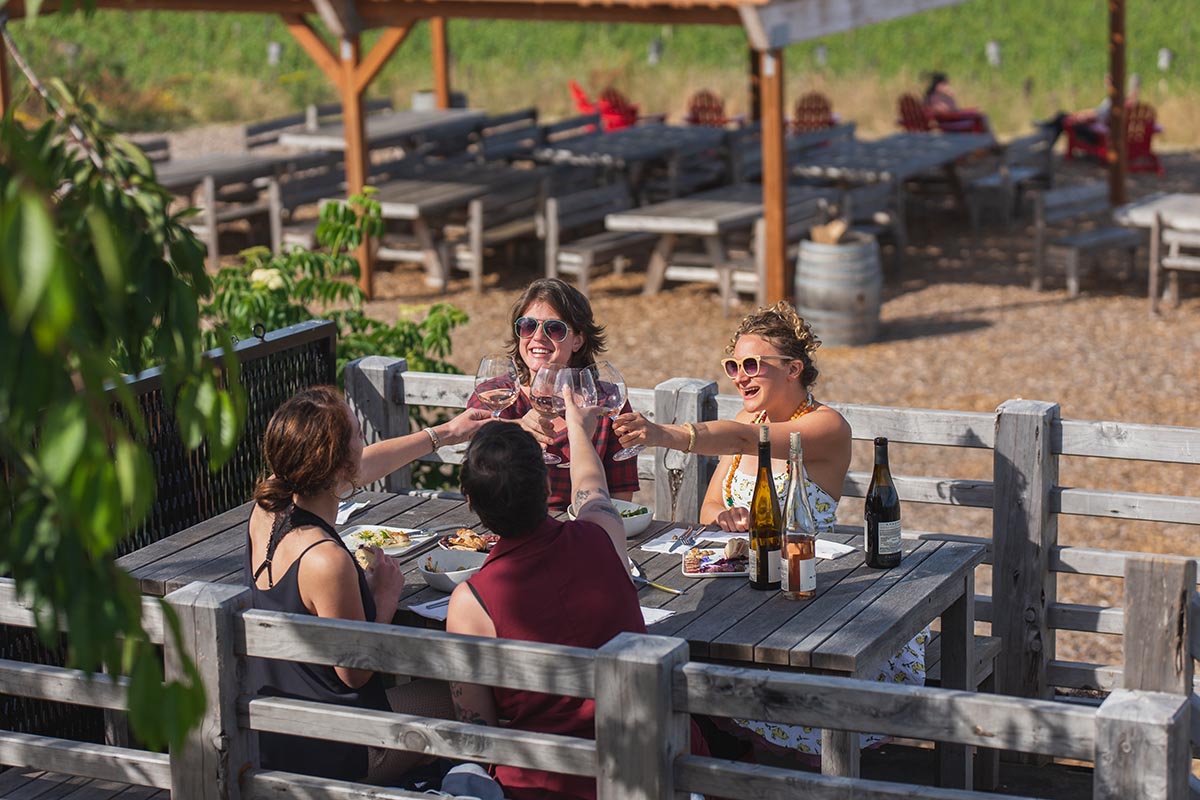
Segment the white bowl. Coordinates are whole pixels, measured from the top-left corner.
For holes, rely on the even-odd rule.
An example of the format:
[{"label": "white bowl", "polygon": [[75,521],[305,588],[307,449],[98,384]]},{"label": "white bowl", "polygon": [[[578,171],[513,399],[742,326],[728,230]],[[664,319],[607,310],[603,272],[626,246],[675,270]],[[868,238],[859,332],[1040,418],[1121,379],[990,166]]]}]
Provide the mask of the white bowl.
[{"label": "white bowl", "polygon": [[[633,537],[643,532],[649,525],[653,518],[653,511],[648,507],[640,504],[613,498],[612,503],[619,512],[627,512],[644,508],[647,512],[633,516],[622,516],[622,521],[624,525],[627,539]],[[567,508],[568,518],[573,520],[576,518],[573,506]]]},{"label": "white bowl", "polygon": [[[487,553],[468,551],[434,549],[418,558],[418,568],[427,585],[431,588],[446,592],[452,592],[456,586],[477,572],[487,558]],[[428,569],[432,566],[433,570]]]}]

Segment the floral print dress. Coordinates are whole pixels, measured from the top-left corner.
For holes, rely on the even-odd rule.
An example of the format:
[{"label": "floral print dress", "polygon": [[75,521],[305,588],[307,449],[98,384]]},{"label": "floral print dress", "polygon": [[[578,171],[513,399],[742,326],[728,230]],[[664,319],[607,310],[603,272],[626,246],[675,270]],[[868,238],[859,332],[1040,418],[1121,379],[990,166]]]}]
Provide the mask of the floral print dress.
[{"label": "floral print dress", "polygon": [[[740,719],[733,720],[742,729],[753,732],[769,746],[814,755],[821,754],[821,729],[807,726]],[[915,636],[897,653],[878,666],[874,676],[875,680],[901,684],[923,685],[926,668],[925,659],[925,646],[931,634],[927,628]],[[838,501],[808,479],[806,473],[804,481],[818,534],[832,532],[835,524]],[[749,507],[756,478],[734,468],[729,476],[729,495],[733,506]],[[787,472],[773,474],[777,492],[782,499],[787,489],[788,476]],[[880,734],[861,734],[861,747],[868,747],[888,738]]]}]

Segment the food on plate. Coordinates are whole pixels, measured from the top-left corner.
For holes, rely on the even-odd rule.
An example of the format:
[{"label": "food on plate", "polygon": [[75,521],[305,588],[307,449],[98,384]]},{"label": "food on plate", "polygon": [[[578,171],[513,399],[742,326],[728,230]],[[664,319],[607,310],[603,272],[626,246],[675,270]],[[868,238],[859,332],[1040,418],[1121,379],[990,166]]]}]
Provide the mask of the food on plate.
[{"label": "food on plate", "polygon": [[376,565],[378,558],[379,551],[367,545],[360,545],[355,552],[355,557],[359,564],[364,570],[371,569]]},{"label": "food on plate", "polygon": [[748,565],[748,555],[728,559],[723,553],[710,549],[692,548],[684,554],[683,561],[685,573],[701,574],[740,573],[746,572]]},{"label": "food on plate", "polygon": [[749,547],[747,538],[732,538],[726,545],[724,549],[724,557],[727,559],[748,558]]},{"label": "food on plate", "polygon": [[495,534],[480,534],[469,528],[460,528],[452,535],[443,538],[442,545],[447,549],[486,552],[499,540],[499,536]]},{"label": "food on plate", "polygon": [[630,518],[640,516],[649,513],[649,509],[643,506],[639,506],[631,509],[622,509],[619,514],[624,518]]},{"label": "food on plate", "polygon": [[409,535],[403,531],[385,528],[379,528],[360,531],[356,534],[357,538],[362,544],[373,545],[381,548],[396,547],[408,547],[411,543]]}]

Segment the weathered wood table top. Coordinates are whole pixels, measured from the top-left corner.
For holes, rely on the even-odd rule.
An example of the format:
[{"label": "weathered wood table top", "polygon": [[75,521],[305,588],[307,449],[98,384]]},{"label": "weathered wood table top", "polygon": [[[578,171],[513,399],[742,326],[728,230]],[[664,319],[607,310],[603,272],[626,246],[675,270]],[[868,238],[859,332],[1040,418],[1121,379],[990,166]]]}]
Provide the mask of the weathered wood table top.
[{"label": "weathered wood table top", "polygon": [[1151,228],[1156,216],[1160,214],[1164,221],[1174,227],[1181,227],[1191,229],[1200,229],[1200,194],[1178,193],[1152,195],[1114,209],[1114,219],[1118,224],[1131,226]]},{"label": "weathered wood table top", "polygon": [[793,175],[852,183],[870,183],[905,180],[927,170],[953,164],[957,159],[983,149],[995,146],[995,138],[989,133],[964,133],[946,134],[924,133],[900,133],[877,140],[869,141],[853,139],[835,142],[826,147],[810,149],[796,156],[790,166]]},{"label": "weathered wood table top", "polygon": [[720,147],[726,140],[726,130],[702,126],[678,126],[653,123],[634,126],[610,132],[599,131],[547,144],[535,149],[534,157],[540,161],[588,166],[607,166],[623,169],[637,163],[667,159]]},{"label": "weathered wood table top", "polygon": [[[686,638],[696,659],[813,669],[852,676],[874,668],[965,594],[966,579],[985,556],[981,546],[957,542],[906,541],[904,562],[893,570],[867,568],[860,550],[834,560],[818,560],[818,597],[808,602],[789,602],[779,592],[754,591],[744,578],[688,578],[681,573],[681,554],[658,554],[640,550],[636,545],[678,524],[655,520],[642,535],[630,541],[630,555],[644,567],[648,578],[686,592],[677,597],[646,586],[638,593],[642,605],[670,609],[675,615],[650,627],[652,633]],[[195,581],[241,584],[250,502],[118,559],[118,564],[136,579],[144,593],[158,597]],[[455,523],[481,530],[477,518],[463,501],[373,493],[358,498],[372,501],[345,525],[387,525],[415,528]],[[400,606],[422,603],[445,595],[426,586],[417,568],[418,558],[438,544],[436,536],[399,557],[407,580]],[[829,537],[852,545],[861,540],[861,534],[839,533]]]},{"label": "weathered wood table top", "polygon": [[[401,143],[412,138],[455,134],[468,132],[485,118],[485,112],[472,109],[440,109],[423,111],[411,110],[366,115],[364,123],[366,138],[370,146],[382,146]],[[283,132],[278,141],[282,145],[314,149],[345,150],[345,132],[342,122],[323,125],[312,131]]]},{"label": "weathered wood table top", "polygon": [[381,205],[381,216],[385,219],[414,220],[464,206],[472,200],[498,188],[515,185],[519,182],[538,180],[546,176],[542,169],[522,169],[494,163],[467,167],[451,171],[434,173],[426,177],[402,178],[381,184],[375,198]]},{"label": "weathered wood table top", "polygon": [[203,182],[206,177],[212,176],[218,186],[233,183],[247,182],[277,174],[289,160],[287,156],[267,155],[251,152],[234,153],[214,153],[187,159],[174,159],[155,165],[156,178],[161,185],[173,192],[189,191]]},{"label": "weathered wood table top", "polygon": [[[733,230],[749,228],[764,213],[761,184],[737,184],[607,215],[605,219],[606,229],[614,231],[630,231],[685,235],[714,236]],[[836,190],[826,188],[793,186],[788,189],[787,198],[789,206],[798,206],[820,198],[835,200],[838,194]]]}]

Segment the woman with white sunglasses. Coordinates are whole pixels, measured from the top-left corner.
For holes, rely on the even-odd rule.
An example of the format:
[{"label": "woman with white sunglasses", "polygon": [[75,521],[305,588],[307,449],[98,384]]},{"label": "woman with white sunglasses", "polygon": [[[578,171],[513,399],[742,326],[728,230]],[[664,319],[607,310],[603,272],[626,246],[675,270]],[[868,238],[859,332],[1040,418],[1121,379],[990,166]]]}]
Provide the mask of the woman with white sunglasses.
[{"label": "woman with white sunglasses", "polygon": [[[606,337],[603,326],[596,324],[588,299],[571,285],[559,279],[539,279],[530,284],[512,306],[507,349],[516,366],[521,390],[513,403],[501,411],[499,418],[520,423],[548,452],[560,456],[564,466],[569,462],[569,447],[566,442],[565,423],[560,416],[543,414],[534,408],[530,392],[533,379],[542,366],[555,365],[578,368],[592,365],[606,349]],[[639,487],[636,459],[620,461],[612,457],[622,449],[613,430],[611,417],[602,417],[593,437],[593,443],[604,464],[609,492],[616,499],[630,500]],[[551,507],[562,508],[571,503],[569,469],[550,468],[550,494],[548,502]],[[485,384],[477,387],[468,404],[469,408],[486,408],[478,396],[489,387]],[[622,412],[631,410],[627,402]]]},{"label": "woman with white sunglasses", "polygon": [[[734,420],[677,425],[656,425],[638,414],[620,415],[613,422],[623,445],[642,444],[722,457],[705,495],[699,521],[731,531],[748,531],[748,513],[756,477],[757,430],[763,423],[769,426],[772,449],[772,472],[779,497],[784,498],[790,469],[787,459],[791,432],[801,432],[804,451],[804,482],[819,534],[832,531],[851,457],[851,428],[837,411],[816,401],[812,391],[818,372],[811,356],[821,343],[791,305],[783,301],[743,318],[722,360],[723,369],[743,399],[743,409]],[[820,755],[822,734],[819,728],[735,719],[736,726],[718,725],[753,745],[782,752]],[[924,658],[925,630],[879,667],[875,678],[886,682],[923,684]],[[882,740],[883,736],[862,736],[864,747]]]}]

